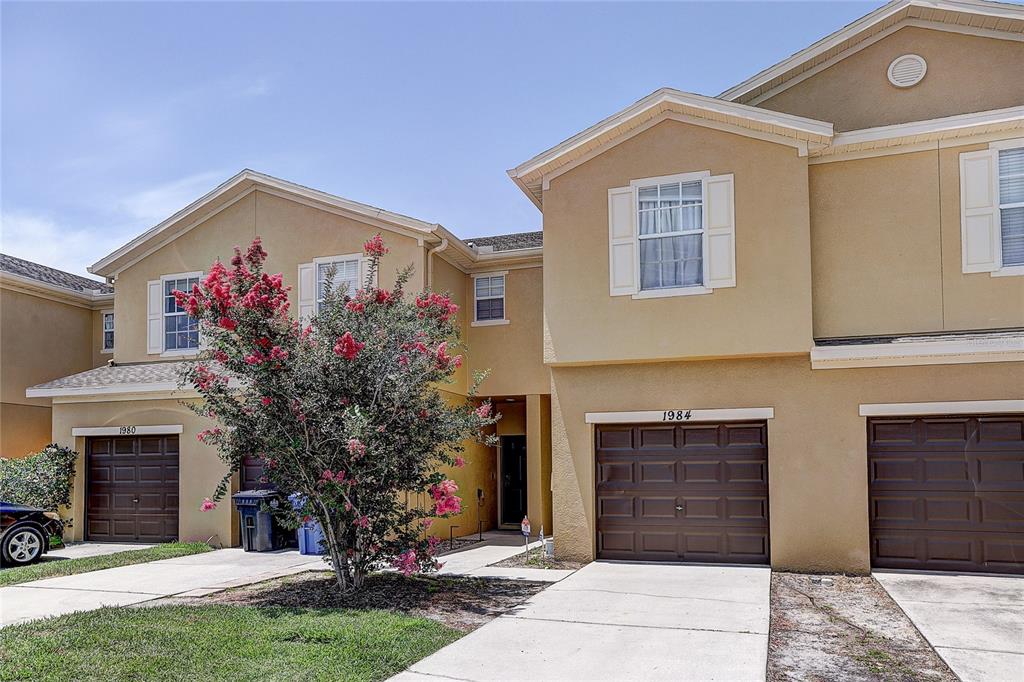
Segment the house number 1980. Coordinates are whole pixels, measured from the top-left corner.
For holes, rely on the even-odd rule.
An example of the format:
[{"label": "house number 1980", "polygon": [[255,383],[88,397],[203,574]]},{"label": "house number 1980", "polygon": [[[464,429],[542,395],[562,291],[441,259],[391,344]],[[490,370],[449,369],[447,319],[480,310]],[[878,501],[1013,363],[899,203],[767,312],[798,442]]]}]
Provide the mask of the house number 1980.
[{"label": "house number 1980", "polygon": [[136,426],[120,426],[119,431],[120,435],[134,435],[136,432]]}]

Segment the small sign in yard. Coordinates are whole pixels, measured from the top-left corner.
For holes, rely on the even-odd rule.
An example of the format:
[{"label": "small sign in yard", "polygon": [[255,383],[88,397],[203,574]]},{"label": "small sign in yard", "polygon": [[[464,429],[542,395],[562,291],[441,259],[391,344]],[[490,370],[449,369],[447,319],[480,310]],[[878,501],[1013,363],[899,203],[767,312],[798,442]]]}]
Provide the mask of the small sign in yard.
[{"label": "small sign in yard", "polygon": [[521,531],[524,536],[526,560],[529,561],[529,538],[531,531],[530,519],[525,515],[521,523]]}]

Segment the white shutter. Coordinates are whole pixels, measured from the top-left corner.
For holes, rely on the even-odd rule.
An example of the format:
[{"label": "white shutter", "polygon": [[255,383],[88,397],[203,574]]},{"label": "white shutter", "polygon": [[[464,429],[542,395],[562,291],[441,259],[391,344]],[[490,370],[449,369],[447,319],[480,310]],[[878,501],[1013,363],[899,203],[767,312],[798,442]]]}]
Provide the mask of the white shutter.
[{"label": "white shutter", "polygon": [[[356,291],[363,288],[366,282],[366,278],[369,270],[370,260],[369,258],[364,256],[359,258],[359,264],[358,279],[355,288],[347,294],[354,297]],[[379,286],[378,282],[379,278],[379,272],[374,274],[374,278],[372,284],[375,287]]]},{"label": "white shutter", "polygon": [[705,286],[711,289],[736,286],[734,179],[732,174],[708,177],[705,181],[705,200],[706,204],[705,221],[706,242],[707,246]]},{"label": "white shutter", "polygon": [[637,253],[633,192],[631,187],[608,189],[609,239],[609,269],[610,295],[615,296],[635,294],[638,290]]},{"label": "white shutter", "polygon": [[298,291],[297,295],[298,303],[298,317],[301,322],[306,323],[313,317],[315,310],[316,286],[315,265],[312,263],[298,265]]},{"label": "white shutter", "polygon": [[996,163],[996,152],[992,150],[960,153],[960,189],[962,256],[962,269],[963,273],[990,272],[999,269],[1001,258],[1001,244],[998,211],[998,185]]},{"label": "white shutter", "polygon": [[161,280],[155,280],[147,282],[147,354],[159,354],[163,352],[163,312],[162,308],[163,302],[163,289]]}]

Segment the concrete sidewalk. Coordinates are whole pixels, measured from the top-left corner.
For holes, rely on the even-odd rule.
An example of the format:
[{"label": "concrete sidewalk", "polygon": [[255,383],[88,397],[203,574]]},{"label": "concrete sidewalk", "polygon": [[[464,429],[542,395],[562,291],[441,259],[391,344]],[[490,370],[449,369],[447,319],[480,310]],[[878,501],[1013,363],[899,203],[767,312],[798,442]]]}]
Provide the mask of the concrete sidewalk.
[{"label": "concrete sidewalk", "polygon": [[206,553],[47,579],[0,588],[0,627],[46,617],[109,606],[130,605],[170,596],[201,596],[208,593],[313,569],[324,564],[319,556],[303,556],[294,550],[264,553],[248,553],[235,548],[218,550]]},{"label": "concrete sidewalk", "polygon": [[1024,679],[1024,577],[936,573],[921,573],[880,571],[872,574],[903,610],[935,650],[964,682]]},{"label": "concrete sidewalk", "polygon": [[417,663],[392,680],[407,682],[447,679],[466,680],[764,680],[768,645],[770,569],[766,567],[700,566],[594,562],[538,594],[513,612],[502,616]]}]

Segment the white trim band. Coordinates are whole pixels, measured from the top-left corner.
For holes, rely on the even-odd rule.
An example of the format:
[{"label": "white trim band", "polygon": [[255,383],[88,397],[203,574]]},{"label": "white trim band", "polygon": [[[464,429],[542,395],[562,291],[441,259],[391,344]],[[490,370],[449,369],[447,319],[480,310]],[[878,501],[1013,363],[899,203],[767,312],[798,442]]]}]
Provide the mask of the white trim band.
[{"label": "white trim band", "polygon": [[604,412],[585,412],[585,423],[592,424],[638,423],[649,422],[705,422],[762,420],[774,418],[774,407],[761,407],[757,408],[697,409],[676,408],[656,411]]},{"label": "white trim band", "polygon": [[171,435],[183,433],[183,425],[148,425],[144,426],[134,425],[126,425],[95,427],[72,427],[72,437],[104,436],[123,436],[146,435]]},{"label": "white trim band", "polygon": [[1024,332],[1008,332],[1004,334],[966,337],[945,337],[909,339],[877,344],[855,344],[828,346],[816,346],[811,349],[810,356],[812,369],[825,369],[869,367],[929,365],[1024,361]]},{"label": "white trim band", "polygon": [[859,410],[860,416],[868,417],[875,416],[912,416],[999,413],[1024,413],[1024,400],[982,400],[978,401],[963,401],[941,402],[861,404]]}]

